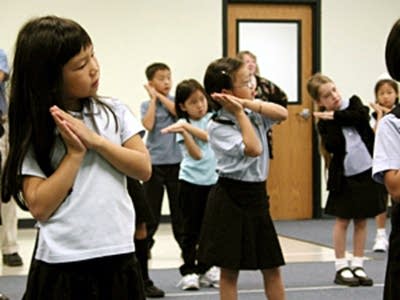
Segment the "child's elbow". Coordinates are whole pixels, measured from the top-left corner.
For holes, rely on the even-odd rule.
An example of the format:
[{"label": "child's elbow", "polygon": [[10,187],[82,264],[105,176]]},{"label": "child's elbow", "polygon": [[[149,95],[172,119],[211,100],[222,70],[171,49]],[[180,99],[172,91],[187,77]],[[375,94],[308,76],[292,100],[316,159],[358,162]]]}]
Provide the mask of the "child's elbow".
[{"label": "child's elbow", "polygon": [[39,207],[41,206],[37,205],[29,205],[29,210],[31,214],[36,221],[43,222],[47,221],[49,219],[50,215],[45,209]]},{"label": "child's elbow", "polygon": [[149,166],[148,166],[143,170],[141,175],[139,179],[143,181],[148,181],[151,177],[152,173],[152,169],[150,164]]},{"label": "child's elbow", "polygon": [[262,150],[261,146],[259,147],[250,147],[246,148],[244,152],[246,156],[251,157],[257,157],[261,155],[262,154]]},{"label": "child's elbow", "polygon": [[397,202],[398,204],[400,201],[400,190],[399,188],[393,189],[387,188],[390,195],[393,201]]},{"label": "child's elbow", "polygon": [[196,153],[192,153],[191,155],[194,160],[201,160],[202,158],[202,153],[200,152]]},{"label": "child's elbow", "polygon": [[280,114],[280,118],[279,121],[283,121],[287,120],[288,116],[288,110],[285,108],[284,107]]}]

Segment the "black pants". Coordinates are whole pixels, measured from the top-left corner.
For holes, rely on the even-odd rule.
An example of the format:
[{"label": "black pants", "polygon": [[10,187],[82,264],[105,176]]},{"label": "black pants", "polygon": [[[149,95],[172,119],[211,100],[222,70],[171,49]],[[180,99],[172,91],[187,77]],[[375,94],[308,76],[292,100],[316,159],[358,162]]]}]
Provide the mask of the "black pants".
[{"label": "black pants", "polygon": [[154,217],[154,222],[149,223],[147,228],[148,230],[148,238],[150,248],[154,243],[154,236],[160,223],[162,203],[165,187],[166,189],[169,201],[169,206],[173,233],[174,237],[181,249],[182,249],[182,214],[178,204],[178,184],[179,164],[171,164],[169,165],[152,165],[152,175],[149,181],[143,183],[144,193]]},{"label": "black pants", "polygon": [[203,274],[211,267],[208,265],[196,263],[197,249],[202,224],[206,205],[209,192],[214,185],[206,186],[197,185],[181,180],[179,182],[179,203],[182,209],[183,223],[183,228],[182,251],[184,263],[180,268],[180,272],[182,276],[193,273]]}]

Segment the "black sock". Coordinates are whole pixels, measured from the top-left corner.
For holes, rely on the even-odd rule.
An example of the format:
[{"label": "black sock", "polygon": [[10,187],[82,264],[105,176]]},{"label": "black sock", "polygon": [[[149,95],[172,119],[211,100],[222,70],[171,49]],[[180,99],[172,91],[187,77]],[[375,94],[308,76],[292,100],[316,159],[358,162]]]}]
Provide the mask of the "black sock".
[{"label": "black sock", "polygon": [[143,239],[139,240],[138,239],[134,239],[135,247],[135,253],[139,262],[143,279],[144,282],[149,281],[148,264],[148,258],[147,254],[148,250],[147,243],[147,239]]}]

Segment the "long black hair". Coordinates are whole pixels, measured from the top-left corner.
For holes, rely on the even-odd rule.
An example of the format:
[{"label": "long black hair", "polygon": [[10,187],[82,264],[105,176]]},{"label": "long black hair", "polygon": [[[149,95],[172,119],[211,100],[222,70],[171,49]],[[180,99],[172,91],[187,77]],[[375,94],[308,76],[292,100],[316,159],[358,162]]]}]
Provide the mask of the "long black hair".
[{"label": "long black hair", "polygon": [[[240,68],[244,66],[244,62],[236,58],[224,57],[214,61],[207,67],[204,78],[204,87],[207,94],[210,95],[213,93],[220,93],[223,89],[230,90],[233,88],[233,83],[237,72]],[[213,101],[215,109],[219,109],[221,106]]]},{"label": "long black hair", "polygon": [[393,26],[391,30],[387,39],[385,53],[386,63],[388,71],[392,78],[400,82],[400,19],[398,19]]},{"label": "long black hair", "polygon": [[54,16],[46,16],[29,20],[21,29],[17,37],[10,84],[9,130],[9,153],[3,173],[1,191],[3,202],[8,202],[11,197],[15,198],[20,207],[26,209],[23,202],[18,201],[18,194],[21,190],[22,183],[20,173],[23,160],[31,146],[36,160],[46,176],[50,176],[54,171],[51,162],[51,152],[55,142],[55,123],[49,112],[51,106],[56,105],[65,110],[62,94],[63,78],[62,74],[63,66],[74,56],[84,49],[90,46],[92,42],[86,31],[75,21]]}]

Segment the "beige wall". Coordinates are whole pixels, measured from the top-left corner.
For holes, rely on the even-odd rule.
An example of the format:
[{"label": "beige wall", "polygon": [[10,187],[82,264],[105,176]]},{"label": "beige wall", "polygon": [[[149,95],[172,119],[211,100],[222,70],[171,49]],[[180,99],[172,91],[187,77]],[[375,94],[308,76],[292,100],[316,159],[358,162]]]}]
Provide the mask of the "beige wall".
[{"label": "beige wall", "polygon": [[[144,68],[153,61],[164,61],[170,65],[175,83],[185,78],[192,77],[202,81],[205,66],[212,60],[222,55],[222,0],[174,0],[170,1],[158,0],[137,1],[129,0],[87,0],[1,0],[2,14],[0,21],[0,46],[11,56],[16,35],[20,27],[30,17],[48,14],[54,14],[74,19],[83,25],[92,37],[96,53],[101,65],[102,75],[99,94],[114,96],[129,104],[135,114],[139,115],[139,105],[146,97],[143,87],[145,81]],[[321,22],[321,63],[322,71],[333,78],[344,96],[357,93],[366,101],[373,101],[372,88],[378,76],[385,72],[384,59],[384,43],[390,27],[400,15],[400,0],[394,0],[323,0]]]}]

